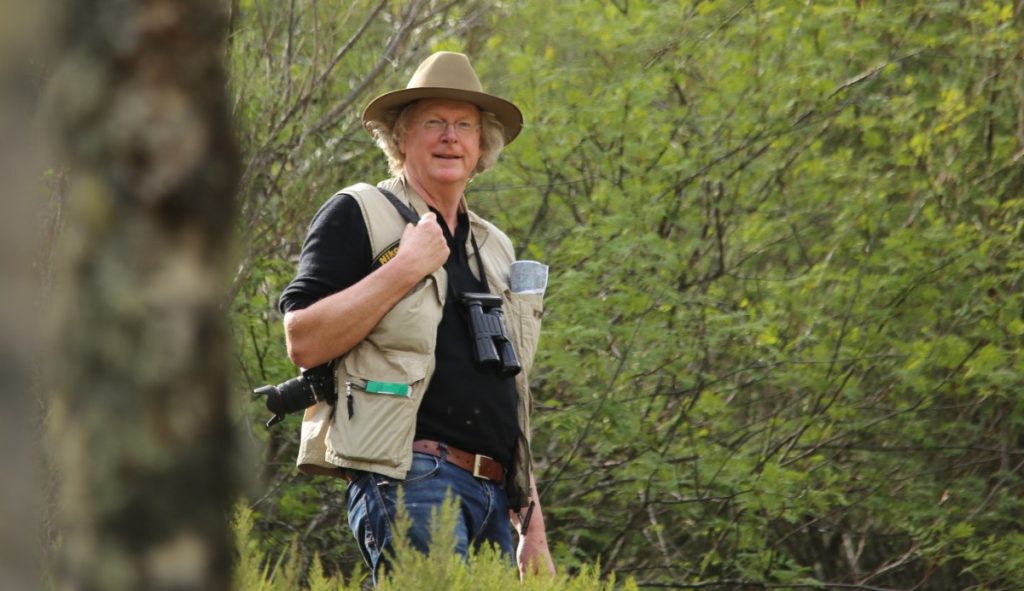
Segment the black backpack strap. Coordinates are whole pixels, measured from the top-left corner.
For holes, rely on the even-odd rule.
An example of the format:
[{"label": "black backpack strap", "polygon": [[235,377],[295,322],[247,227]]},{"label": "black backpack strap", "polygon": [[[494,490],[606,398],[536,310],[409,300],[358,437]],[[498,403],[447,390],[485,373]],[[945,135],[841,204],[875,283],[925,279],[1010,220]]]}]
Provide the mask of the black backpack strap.
[{"label": "black backpack strap", "polygon": [[381,187],[376,187],[392,204],[401,216],[408,222],[414,225],[418,224],[420,218],[412,208],[401,201],[398,197],[388,190]]},{"label": "black backpack strap", "polygon": [[[419,218],[415,211],[409,206],[403,202],[395,195],[386,189],[378,186],[377,188],[392,204],[403,218],[414,225],[418,224]],[[483,265],[479,247],[475,239],[475,236],[470,229],[470,237],[474,249],[477,254],[477,261],[478,273],[485,292],[489,292],[489,286]],[[374,268],[380,266],[379,261],[375,261]],[[452,282],[449,282],[449,289],[453,288]]]},{"label": "black backpack strap", "polygon": [[[415,225],[420,222],[420,218],[412,208],[405,204],[386,188],[379,186],[376,188],[387,198],[402,217],[411,224]],[[482,283],[484,292],[490,292],[490,287],[487,283],[487,277],[483,270],[483,262],[480,256],[480,247],[476,245],[476,236],[472,235],[474,230],[470,229],[469,234],[469,238],[473,244],[473,249],[476,253],[476,270],[480,277],[480,283]],[[452,283],[449,283],[449,289],[453,288]]]},{"label": "black backpack strap", "polygon": [[[413,225],[417,225],[419,221],[419,217],[415,210],[403,202],[393,193],[381,187],[376,187],[380,193],[384,195],[391,203],[402,218]],[[375,254],[370,266],[371,272],[381,266],[397,254],[399,242],[396,240],[393,244],[387,247],[383,252]]]}]

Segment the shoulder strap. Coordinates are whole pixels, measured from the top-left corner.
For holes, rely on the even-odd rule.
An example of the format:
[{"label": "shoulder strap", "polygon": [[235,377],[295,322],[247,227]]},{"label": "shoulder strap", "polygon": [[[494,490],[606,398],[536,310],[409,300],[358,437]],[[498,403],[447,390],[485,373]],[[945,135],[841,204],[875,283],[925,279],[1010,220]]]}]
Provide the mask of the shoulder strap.
[{"label": "shoulder strap", "polygon": [[377,188],[392,204],[398,212],[405,220],[415,225],[419,222],[419,217],[413,209],[401,201],[398,197],[388,190],[378,186]]},{"label": "shoulder strap", "polygon": [[[413,209],[404,203],[395,195],[386,189],[378,186],[377,189],[388,199],[403,218],[414,225],[418,224],[419,218]],[[482,261],[482,256],[474,234],[470,228],[470,238],[477,257],[478,274],[483,285],[485,292],[489,292],[489,283],[486,276]],[[453,288],[452,282],[449,282],[449,289]]]}]

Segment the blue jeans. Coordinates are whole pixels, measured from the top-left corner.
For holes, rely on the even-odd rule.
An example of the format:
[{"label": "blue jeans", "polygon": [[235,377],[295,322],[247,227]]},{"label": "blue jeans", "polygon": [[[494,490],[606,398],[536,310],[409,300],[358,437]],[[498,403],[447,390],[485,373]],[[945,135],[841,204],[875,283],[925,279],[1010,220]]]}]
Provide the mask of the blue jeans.
[{"label": "blue jeans", "polygon": [[514,555],[507,500],[504,490],[493,482],[476,478],[470,473],[431,455],[414,452],[412,466],[405,480],[398,480],[367,472],[357,473],[348,488],[348,516],[349,524],[376,584],[382,568],[386,569],[392,546],[392,529],[397,508],[397,491],[400,486],[404,495],[405,511],[412,523],[408,538],[412,546],[426,554],[429,548],[431,512],[441,507],[448,491],[457,502],[456,553],[468,557],[470,545],[476,550],[486,543],[494,544],[512,562]]}]

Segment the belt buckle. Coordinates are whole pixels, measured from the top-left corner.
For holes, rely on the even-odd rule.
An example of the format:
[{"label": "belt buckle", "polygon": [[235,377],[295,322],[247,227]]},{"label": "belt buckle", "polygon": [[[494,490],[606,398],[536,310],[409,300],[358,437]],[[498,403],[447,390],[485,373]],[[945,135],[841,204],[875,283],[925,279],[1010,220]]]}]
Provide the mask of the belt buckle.
[{"label": "belt buckle", "polygon": [[493,480],[487,476],[480,473],[481,460],[483,459],[492,460],[493,458],[480,454],[476,454],[474,457],[473,476],[478,478],[482,478],[486,480]]}]

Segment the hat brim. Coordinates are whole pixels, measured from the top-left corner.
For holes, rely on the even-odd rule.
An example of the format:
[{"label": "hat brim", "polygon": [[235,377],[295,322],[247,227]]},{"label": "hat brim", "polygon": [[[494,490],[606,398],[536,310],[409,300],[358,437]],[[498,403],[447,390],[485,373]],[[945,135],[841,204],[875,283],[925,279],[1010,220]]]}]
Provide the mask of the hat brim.
[{"label": "hat brim", "polygon": [[364,110],[362,118],[364,125],[373,121],[381,121],[387,112],[421,99],[444,99],[464,101],[475,105],[482,110],[493,113],[503,126],[506,145],[512,142],[519,134],[522,128],[523,116],[520,110],[512,103],[499,97],[485,93],[441,87],[417,87],[388,92],[373,99]]}]

